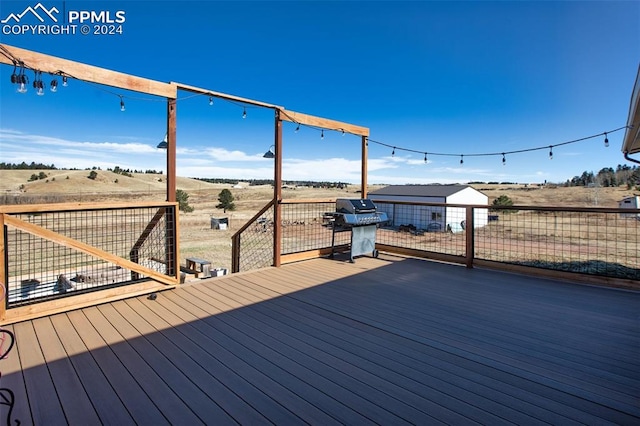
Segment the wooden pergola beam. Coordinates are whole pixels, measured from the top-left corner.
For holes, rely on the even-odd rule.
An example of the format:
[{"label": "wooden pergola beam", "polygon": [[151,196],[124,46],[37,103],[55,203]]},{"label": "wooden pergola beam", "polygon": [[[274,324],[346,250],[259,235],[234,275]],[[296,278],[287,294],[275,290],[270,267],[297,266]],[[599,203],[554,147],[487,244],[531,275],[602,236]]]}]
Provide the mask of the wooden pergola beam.
[{"label": "wooden pergola beam", "polygon": [[352,134],[369,137],[369,129],[365,127],[355,125],[338,121],[305,114],[289,110],[282,109],[280,115],[282,120],[321,128],[330,130],[341,131]]},{"label": "wooden pergola beam", "polygon": [[241,97],[211,90],[188,85],[181,83],[175,82],[171,82],[177,89],[182,90],[188,91],[193,93],[211,96],[218,98],[240,103],[250,105],[273,109],[283,109],[285,108],[276,105],[259,101]]},{"label": "wooden pergola beam", "polygon": [[[7,45],[3,43],[0,45],[29,69],[35,69],[44,73],[67,75],[72,78],[76,78],[80,80],[127,90],[174,99],[177,97],[177,91],[175,86],[168,83],[160,82],[77,62]],[[0,63],[4,64],[13,65],[12,60],[0,52]]]}]

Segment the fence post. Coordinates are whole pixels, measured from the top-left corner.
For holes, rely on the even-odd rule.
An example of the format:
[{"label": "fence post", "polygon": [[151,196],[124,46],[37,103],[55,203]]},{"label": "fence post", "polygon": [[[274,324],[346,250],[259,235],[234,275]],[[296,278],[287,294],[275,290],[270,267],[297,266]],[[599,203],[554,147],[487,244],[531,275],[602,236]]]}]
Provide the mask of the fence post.
[{"label": "fence post", "polygon": [[7,233],[5,228],[4,219],[4,214],[0,212],[0,233],[1,231],[0,240],[0,284],[2,291],[2,299],[0,302],[0,321],[4,321],[5,317],[8,297],[7,281],[6,254],[6,239]]},{"label": "fence post", "polygon": [[466,224],[465,228],[466,242],[466,259],[465,263],[467,268],[473,268],[474,250],[474,236],[475,232],[474,217],[474,207],[470,206],[465,207],[466,213]]},{"label": "fence post", "polygon": [[239,272],[240,258],[240,234],[238,233],[232,237],[232,273],[236,273]]}]

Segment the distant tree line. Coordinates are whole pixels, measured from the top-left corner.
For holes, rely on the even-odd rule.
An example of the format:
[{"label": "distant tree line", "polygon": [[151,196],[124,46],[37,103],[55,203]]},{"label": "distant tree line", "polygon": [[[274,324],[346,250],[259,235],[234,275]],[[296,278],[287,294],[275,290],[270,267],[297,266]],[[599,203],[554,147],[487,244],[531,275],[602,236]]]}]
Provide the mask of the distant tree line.
[{"label": "distant tree line", "polygon": [[621,165],[619,164],[616,168],[608,167],[603,168],[595,174],[593,171],[585,171],[580,175],[567,180],[564,185],[565,187],[582,186],[614,187],[624,185],[629,189],[640,186],[640,168],[636,166]]},{"label": "distant tree line", "polygon": [[30,164],[23,162],[19,164],[0,162],[0,170],[57,170],[54,164],[47,165],[40,163],[31,162]]},{"label": "distant tree line", "polygon": [[[308,186],[316,188],[333,188],[344,189],[348,187],[348,184],[343,182],[328,182],[306,181],[283,181],[283,185],[294,186]],[[238,179],[216,178],[194,178],[194,179],[210,183],[236,185],[241,181]],[[272,179],[243,179],[242,182],[247,182],[250,186],[273,185],[275,181]]]}]

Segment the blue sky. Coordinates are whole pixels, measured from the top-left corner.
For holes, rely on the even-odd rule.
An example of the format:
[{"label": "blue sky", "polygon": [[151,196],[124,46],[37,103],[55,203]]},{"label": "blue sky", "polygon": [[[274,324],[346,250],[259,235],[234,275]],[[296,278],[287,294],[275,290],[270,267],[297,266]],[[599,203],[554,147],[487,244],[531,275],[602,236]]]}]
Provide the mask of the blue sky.
[{"label": "blue sky", "polygon": [[[392,157],[391,148],[369,143],[369,183],[445,183],[477,181],[562,182],[580,173],[626,163],[620,150],[624,130],[609,134],[610,148],[604,148],[603,137],[555,148],[549,161],[548,149],[506,156],[505,166],[501,156],[474,157],[470,154],[511,151],[553,145],[619,128],[626,124],[630,97],[640,58],[640,1],[496,2],[353,2],[75,1],[41,1],[43,7],[68,11],[126,12],[121,35],[45,35],[0,33],[2,43],[156,80],[173,81],[280,105],[292,110],[369,127],[372,139],[398,148]],[[69,86],[37,97],[33,89],[21,95],[9,81],[13,68],[0,65],[0,161],[52,163],[59,167],[115,167],[164,170],[165,153],[155,147],[165,134],[165,100],[71,80]],[[191,177],[272,178],[273,162],[261,156],[273,143],[273,111],[247,107],[247,119],[242,118],[243,107],[217,99],[211,107],[207,97],[178,92],[178,175]],[[360,181],[360,137],[320,131],[284,123],[284,179]],[[39,2],[1,1],[0,21]],[[456,154],[450,157],[430,155],[425,165],[423,152]],[[26,14],[21,23],[38,24],[34,17]],[[124,98],[126,110],[121,113],[119,94]]]}]

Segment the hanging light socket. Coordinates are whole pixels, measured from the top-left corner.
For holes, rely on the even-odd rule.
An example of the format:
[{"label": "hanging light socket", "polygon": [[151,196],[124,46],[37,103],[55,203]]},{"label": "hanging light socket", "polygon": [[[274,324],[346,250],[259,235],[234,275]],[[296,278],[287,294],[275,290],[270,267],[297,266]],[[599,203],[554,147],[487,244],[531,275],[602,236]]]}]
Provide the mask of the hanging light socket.
[{"label": "hanging light socket", "polygon": [[242,118],[245,119],[247,117],[246,106],[243,110]]},{"label": "hanging light socket", "polygon": [[461,155],[460,163],[462,166],[463,162],[464,164],[463,155]]},{"label": "hanging light socket", "polygon": [[68,80],[67,76],[63,76],[62,79],[62,85],[63,87],[67,87],[68,85]]},{"label": "hanging light socket", "polygon": [[506,160],[505,153],[502,153],[502,162],[503,166],[506,165]]},{"label": "hanging light socket", "polygon": [[214,103],[213,98],[212,96],[209,96],[209,104],[211,107]]},{"label": "hanging light socket", "polygon": [[607,132],[604,133],[605,137],[604,142],[605,147],[609,147],[609,141],[607,136]]},{"label": "hanging light socket", "polygon": [[549,146],[550,149],[549,154],[549,159],[552,160],[553,158],[553,152],[552,150],[553,146]]},{"label": "hanging light socket", "polygon": [[120,95],[120,109],[123,113],[125,110],[125,104],[123,98],[124,97]]},{"label": "hanging light socket", "polygon": [[321,133],[321,139],[324,139],[324,131],[322,128]]}]

